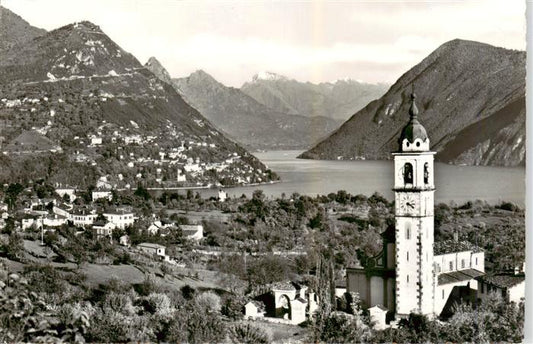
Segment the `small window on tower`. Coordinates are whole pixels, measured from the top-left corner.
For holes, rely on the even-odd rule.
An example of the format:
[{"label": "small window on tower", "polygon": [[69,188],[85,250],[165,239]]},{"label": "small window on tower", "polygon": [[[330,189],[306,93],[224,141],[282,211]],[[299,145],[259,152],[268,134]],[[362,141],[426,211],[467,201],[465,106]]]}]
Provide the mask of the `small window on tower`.
[{"label": "small window on tower", "polygon": [[406,233],[405,235],[407,240],[409,240],[411,236],[411,232],[410,223],[407,223],[406,226]]},{"label": "small window on tower", "polygon": [[407,252],[406,257],[407,257],[407,261],[409,261],[409,252]]},{"label": "small window on tower", "polygon": [[409,283],[409,275],[407,275],[407,283]]},{"label": "small window on tower", "polygon": [[429,167],[428,163],[425,163],[424,166],[424,182],[425,184],[429,184]]},{"label": "small window on tower", "polygon": [[413,182],[413,167],[411,163],[406,163],[404,166],[404,184],[412,184]]},{"label": "small window on tower", "polygon": [[461,261],[461,268],[465,268],[465,261],[463,258]]}]

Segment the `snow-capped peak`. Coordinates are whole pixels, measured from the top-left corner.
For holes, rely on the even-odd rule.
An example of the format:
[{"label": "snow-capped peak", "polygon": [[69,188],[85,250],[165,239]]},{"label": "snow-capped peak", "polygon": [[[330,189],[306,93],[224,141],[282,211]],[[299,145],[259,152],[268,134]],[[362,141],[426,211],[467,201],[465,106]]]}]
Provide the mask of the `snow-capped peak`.
[{"label": "snow-capped peak", "polygon": [[267,80],[271,81],[280,80],[287,80],[287,77],[271,72],[265,71],[261,72],[258,72],[260,73],[254,75],[252,81]]}]

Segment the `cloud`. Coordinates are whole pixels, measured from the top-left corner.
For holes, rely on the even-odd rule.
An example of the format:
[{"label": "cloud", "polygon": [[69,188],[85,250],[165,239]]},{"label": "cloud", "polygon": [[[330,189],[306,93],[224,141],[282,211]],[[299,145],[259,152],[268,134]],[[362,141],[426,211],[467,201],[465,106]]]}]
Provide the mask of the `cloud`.
[{"label": "cloud", "polygon": [[238,87],[255,73],[265,70],[277,72],[302,81],[325,81],[343,77],[350,77],[373,82],[393,82],[402,74],[442,44],[454,38],[470,39],[515,49],[525,49],[525,3],[521,1],[405,1],[288,1],[282,2],[260,1],[246,2],[238,1],[102,0],[3,0],[3,5],[11,9],[36,26],[52,29],[74,21],[87,19],[99,25],[116,42],[143,62],[155,55],[175,77],[185,76],[197,69],[204,69],[225,84]]}]

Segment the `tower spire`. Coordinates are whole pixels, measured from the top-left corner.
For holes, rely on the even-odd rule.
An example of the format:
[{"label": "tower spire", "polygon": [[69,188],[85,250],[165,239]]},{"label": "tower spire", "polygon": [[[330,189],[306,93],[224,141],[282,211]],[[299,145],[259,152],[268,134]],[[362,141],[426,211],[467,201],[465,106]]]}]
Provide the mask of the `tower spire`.
[{"label": "tower spire", "polygon": [[411,105],[409,110],[410,120],[412,121],[417,120],[417,118],[419,111],[416,105],[415,98],[416,100],[416,94],[413,92],[411,95]]}]

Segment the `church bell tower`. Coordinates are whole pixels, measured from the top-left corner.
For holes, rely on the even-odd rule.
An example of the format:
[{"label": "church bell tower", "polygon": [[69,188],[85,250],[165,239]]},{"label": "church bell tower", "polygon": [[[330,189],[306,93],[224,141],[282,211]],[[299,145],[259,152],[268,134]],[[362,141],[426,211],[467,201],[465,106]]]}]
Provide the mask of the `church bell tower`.
[{"label": "church bell tower", "polygon": [[409,112],[410,120],[403,129],[399,141],[399,152],[392,153],[394,157],[395,222],[396,252],[396,312],[397,318],[405,318],[412,312],[432,316],[434,312],[433,307],[434,292],[433,257],[434,229],[434,173],[433,164],[435,152],[430,151],[430,142],[425,129],[418,120],[418,111],[415,101],[416,95],[412,94]]}]

